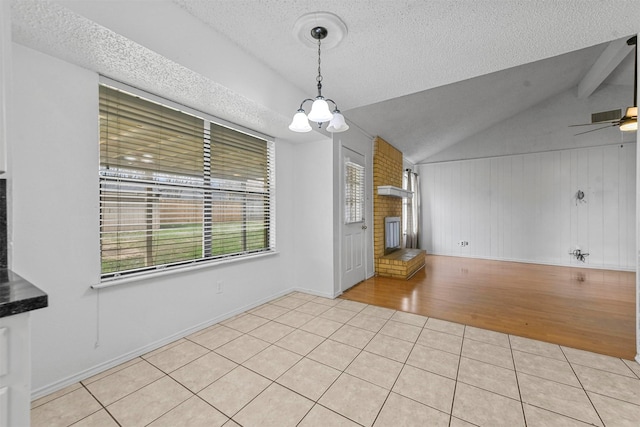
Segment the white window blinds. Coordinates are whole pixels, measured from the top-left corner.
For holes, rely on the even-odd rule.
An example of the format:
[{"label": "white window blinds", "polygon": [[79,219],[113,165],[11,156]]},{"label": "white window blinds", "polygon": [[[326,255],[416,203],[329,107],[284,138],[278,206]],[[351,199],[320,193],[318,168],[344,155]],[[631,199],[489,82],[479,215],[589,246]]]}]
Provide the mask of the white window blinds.
[{"label": "white window blinds", "polygon": [[126,275],[137,274],[233,256],[241,256],[274,249],[272,198],[274,194],[274,151],[272,143],[101,84],[100,89],[100,223],[102,274],[103,281]]},{"label": "white window blinds", "polygon": [[221,231],[213,234],[211,241],[213,254],[235,253],[240,250],[248,252],[263,250],[269,239],[271,219],[270,186],[274,179],[270,175],[272,156],[270,156],[267,144],[263,141],[212,123],[211,128],[211,157],[212,219],[213,229]]},{"label": "white window blinds", "polygon": [[346,224],[364,221],[364,208],[365,204],[364,195],[364,167],[356,163],[349,161],[345,161],[345,210],[345,222]]}]

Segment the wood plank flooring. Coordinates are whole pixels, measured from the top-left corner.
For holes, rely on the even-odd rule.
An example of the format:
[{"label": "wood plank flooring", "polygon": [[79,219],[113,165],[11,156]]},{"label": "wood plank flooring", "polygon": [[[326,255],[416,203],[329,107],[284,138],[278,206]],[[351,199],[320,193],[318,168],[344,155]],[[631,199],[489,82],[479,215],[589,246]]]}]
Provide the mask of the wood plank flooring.
[{"label": "wood plank flooring", "polygon": [[428,255],[426,267],[409,280],[374,277],[358,284],[345,292],[341,298],[362,302],[487,329],[511,334],[632,360],[636,356],[635,333],[635,272],[601,270]]}]

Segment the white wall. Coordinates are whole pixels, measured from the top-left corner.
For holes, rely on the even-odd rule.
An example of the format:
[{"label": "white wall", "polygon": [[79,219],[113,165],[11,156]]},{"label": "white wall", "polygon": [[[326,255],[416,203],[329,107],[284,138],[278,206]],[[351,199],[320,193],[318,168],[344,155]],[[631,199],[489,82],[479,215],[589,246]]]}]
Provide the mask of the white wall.
[{"label": "white wall", "polygon": [[334,265],[333,238],[333,211],[334,207],[333,188],[334,177],[332,160],[334,148],[331,139],[324,138],[314,143],[294,145],[294,159],[291,166],[292,172],[290,177],[293,187],[293,195],[291,199],[291,207],[293,214],[293,221],[285,225],[293,234],[296,250],[294,256],[295,272],[295,283],[302,289],[328,297],[334,297]]},{"label": "white wall", "polygon": [[[294,289],[308,289],[319,294],[330,295],[333,288],[332,275],[331,144],[296,145],[280,140],[276,140],[277,226],[277,255],[131,283],[97,291],[89,288],[99,280],[98,137],[98,77],[96,73],[18,45],[13,45],[14,80],[9,153],[10,218],[12,269],[49,293],[49,307],[32,313],[33,371],[34,396],[42,395],[144,352],[210,323]],[[216,281],[223,281],[224,294],[215,294]],[[310,188],[318,191],[312,195],[298,197]]]},{"label": "white wall", "polygon": [[0,19],[0,175],[6,171],[6,148],[8,116],[7,109],[9,97],[9,93],[11,78],[10,74],[11,70],[11,23],[10,2],[0,2],[0,9],[1,14]]},{"label": "white wall", "polygon": [[[592,267],[635,270],[635,169],[636,143],[617,145],[431,164],[419,166],[422,186],[422,222],[423,230],[421,244],[429,253],[563,265],[583,265],[568,254],[578,244],[583,251],[590,252],[585,265]],[[585,203],[578,201],[575,196],[579,189],[585,193]],[[458,241],[468,241],[470,245],[463,247],[458,245]]]}]

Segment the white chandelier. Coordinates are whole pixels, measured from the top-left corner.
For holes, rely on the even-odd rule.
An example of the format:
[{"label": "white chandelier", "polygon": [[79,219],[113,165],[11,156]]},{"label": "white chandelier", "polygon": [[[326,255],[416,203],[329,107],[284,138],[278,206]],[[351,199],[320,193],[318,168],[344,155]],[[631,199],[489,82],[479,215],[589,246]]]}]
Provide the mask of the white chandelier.
[{"label": "white chandelier", "polygon": [[[308,98],[302,101],[299,108],[294,116],[289,129],[295,132],[308,132],[312,130],[308,120],[318,123],[318,127],[321,128],[323,123],[329,123],[326,130],[333,133],[343,132],[349,129],[344,117],[340,112],[336,104],[333,100],[324,98],[321,93],[322,86],[321,63],[321,40],[327,36],[328,32],[326,28],[318,25],[311,30],[311,36],[318,41],[318,76],[316,77],[318,94],[315,99]],[[308,116],[303,107],[308,100],[312,102],[311,109]],[[333,104],[334,109],[330,112],[329,102]]]}]

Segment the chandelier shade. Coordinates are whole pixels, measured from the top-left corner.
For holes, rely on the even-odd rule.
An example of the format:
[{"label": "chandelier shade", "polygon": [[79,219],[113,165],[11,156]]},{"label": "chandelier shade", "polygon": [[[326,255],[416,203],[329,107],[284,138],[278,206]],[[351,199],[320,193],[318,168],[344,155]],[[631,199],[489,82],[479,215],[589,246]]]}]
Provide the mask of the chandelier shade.
[{"label": "chandelier shade", "polygon": [[[308,98],[302,101],[299,108],[295,114],[291,123],[288,128],[295,132],[308,132],[312,130],[309,120],[317,123],[320,129],[324,123],[329,123],[326,130],[330,132],[342,132],[349,129],[344,117],[339,111],[336,103],[330,99],[325,99],[322,95],[321,50],[321,40],[327,36],[328,32],[324,27],[318,26],[311,29],[311,36],[318,41],[318,74],[316,78],[317,86],[317,96],[313,99]],[[308,115],[304,109],[304,104],[308,101],[312,101],[311,109]],[[335,107],[332,113],[329,106],[330,101]]]},{"label": "chandelier shade", "polygon": [[313,102],[311,110],[308,115],[308,119],[317,123],[322,123],[330,121],[333,117],[333,114],[330,112],[328,103],[321,97],[319,96]]},{"label": "chandelier shade", "polygon": [[349,129],[349,127],[345,120],[343,115],[336,109],[333,113],[333,117],[330,122],[326,130],[333,133],[341,132],[345,131]]},{"label": "chandelier shade", "polygon": [[304,110],[299,110],[294,116],[289,128],[291,131],[303,133],[304,132],[308,132],[312,130]]}]

